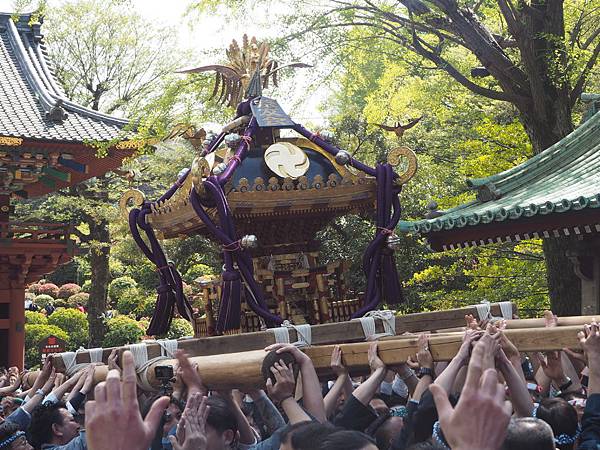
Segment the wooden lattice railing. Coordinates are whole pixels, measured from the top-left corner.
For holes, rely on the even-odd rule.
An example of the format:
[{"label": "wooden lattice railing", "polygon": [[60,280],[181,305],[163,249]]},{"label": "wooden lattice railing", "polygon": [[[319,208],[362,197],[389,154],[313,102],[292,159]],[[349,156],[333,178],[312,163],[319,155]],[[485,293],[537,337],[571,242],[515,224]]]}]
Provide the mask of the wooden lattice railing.
[{"label": "wooden lattice railing", "polygon": [[70,224],[60,223],[46,223],[24,222],[0,222],[0,239],[26,240],[29,241],[59,241],[64,242],[68,241],[72,230]]}]

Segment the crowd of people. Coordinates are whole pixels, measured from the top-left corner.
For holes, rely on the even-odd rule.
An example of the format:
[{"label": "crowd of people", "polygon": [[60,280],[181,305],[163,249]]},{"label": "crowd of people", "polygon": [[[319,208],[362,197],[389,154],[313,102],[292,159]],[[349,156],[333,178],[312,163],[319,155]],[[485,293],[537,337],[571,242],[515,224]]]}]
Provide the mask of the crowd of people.
[{"label": "crowd of people", "polygon": [[[98,366],[90,365],[69,378],[55,372],[48,359],[30,387],[26,373],[10,368],[0,375],[1,416],[0,433],[0,450],[109,450],[224,450],[229,449],[342,450],[408,449],[501,450],[600,449],[600,326],[594,322],[585,326],[578,336],[582,347],[541,354],[521,354],[503,331],[505,322],[479,323],[469,315],[460,350],[450,362],[435,362],[429,348],[429,335],[421,334],[418,339],[416,355],[400,366],[389,367],[379,358],[377,340],[370,343],[368,355],[370,375],[358,377],[346,370],[342,350],[336,346],[331,359],[332,381],[320,382],[310,357],[292,344],[275,344],[266,348],[272,365],[263,390],[248,391],[209,391],[204,385],[196,367],[181,350],[177,352],[178,365],[169,395],[146,393],[138,388],[133,356],[126,350],[119,366],[114,351],[109,359],[106,380],[94,385],[94,374]],[[557,326],[556,316],[546,312],[546,326]]]}]

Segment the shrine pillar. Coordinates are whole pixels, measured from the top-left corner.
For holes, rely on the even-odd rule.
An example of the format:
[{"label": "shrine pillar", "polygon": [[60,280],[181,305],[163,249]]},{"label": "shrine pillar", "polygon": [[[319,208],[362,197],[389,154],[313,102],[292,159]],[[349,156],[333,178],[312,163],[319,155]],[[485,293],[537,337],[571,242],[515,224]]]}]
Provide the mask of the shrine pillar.
[{"label": "shrine pillar", "polygon": [[22,369],[24,365],[25,337],[24,327],[25,319],[25,310],[24,306],[25,294],[25,289],[23,285],[15,285],[14,281],[9,280],[8,273],[0,273],[0,365],[11,366],[16,366]]}]

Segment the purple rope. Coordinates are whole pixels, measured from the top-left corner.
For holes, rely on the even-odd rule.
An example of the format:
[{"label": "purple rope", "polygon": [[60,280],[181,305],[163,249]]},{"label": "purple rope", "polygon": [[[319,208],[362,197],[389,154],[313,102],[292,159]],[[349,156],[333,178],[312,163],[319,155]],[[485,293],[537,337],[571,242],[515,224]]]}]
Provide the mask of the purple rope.
[{"label": "purple rope", "polygon": [[[256,314],[264,318],[270,326],[282,324],[282,319],[278,316],[273,314],[269,311],[260,288],[254,279],[251,259],[246,251],[235,245],[236,241],[233,221],[223,189],[217,178],[211,177],[204,182],[205,187],[211,194],[216,204],[220,219],[221,227],[217,227],[205,210],[196,191],[192,189],[190,193],[190,199],[193,209],[208,229],[223,246],[232,248],[232,251],[224,251],[224,257],[226,268],[225,274],[230,274],[233,267],[233,262],[237,263],[238,269],[246,285],[248,304]],[[228,320],[230,326],[233,319],[229,316],[231,308],[236,306],[227,303],[225,311],[219,313],[219,318],[216,331],[223,332]],[[224,282],[231,282],[224,277]],[[220,318],[225,313],[223,322]],[[227,292],[231,295],[236,293]]]},{"label": "purple rope", "polygon": [[[150,203],[145,203],[141,209],[135,208],[129,212],[129,225],[134,240],[148,259],[156,265],[159,277],[159,285],[156,290],[158,294],[156,307],[147,332],[151,335],[157,335],[166,333],[170,326],[176,304],[181,316],[190,321],[192,320],[192,309],[183,292],[183,280],[171,262],[167,260],[151,226],[146,223],[145,217],[150,211]],[[139,229],[143,230],[146,234],[150,247],[145,242],[141,236]]]},{"label": "purple rope", "polygon": [[393,181],[396,176],[389,164],[378,164],[375,170],[377,182],[377,207],[376,220],[377,230],[374,238],[365,251],[362,262],[364,272],[367,277],[367,287],[365,299],[365,305],[352,316],[354,318],[361,317],[367,312],[377,308],[382,299],[382,294],[385,293],[386,300],[391,303],[395,303],[396,298],[402,301],[402,293],[393,256],[393,251],[387,248],[387,237],[389,233],[385,230],[393,230],[399,221],[401,212],[400,202],[398,196],[401,188],[394,186]]},{"label": "purple rope", "polygon": [[[250,143],[243,139],[242,139],[239,144],[234,157],[231,158],[224,172],[218,176],[218,180],[221,186],[224,186],[230,179],[236,169],[241,163],[246,156],[250,148]],[[249,140],[254,135],[258,127],[256,119],[253,117],[250,121],[244,132],[243,137]]]},{"label": "purple rope", "polygon": [[[332,144],[326,141],[322,138],[316,134],[312,133],[300,124],[296,124],[292,129],[293,129],[300,134],[328,152],[329,153],[334,156],[341,150]],[[349,164],[367,174],[371,176],[376,176],[376,170],[368,166],[352,157],[351,156]]]}]

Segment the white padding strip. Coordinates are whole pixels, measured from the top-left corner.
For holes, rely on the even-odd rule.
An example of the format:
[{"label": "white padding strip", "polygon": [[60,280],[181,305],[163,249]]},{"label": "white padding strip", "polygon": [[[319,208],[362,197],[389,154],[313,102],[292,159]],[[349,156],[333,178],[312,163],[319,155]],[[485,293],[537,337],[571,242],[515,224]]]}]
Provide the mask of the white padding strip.
[{"label": "white padding strip", "polygon": [[[359,319],[365,336],[365,340],[372,340],[387,336],[395,336],[395,312],[390,310],[378,310],[369,312]],[[375,319],[380,319],[383,324],[384,332],[382,333],[376,334],[376,326]]]},{"label": "white padding strip", "polygon": [[161,346],[161,356],[168,356],[174,359],[175,353],[178,348],[178,341],[175,339],[163,339],[155,341]]},{"label": "white padding strip", "polygon": [[133,356],[136,369],[138,369],[144,365],[148,362],[148,355],[146,343],[141,343],[133,344],[129,345],[129,349]]},{"label": "white padding strip", "polygon": [[290,343],[289,331],[287,327],[283,326],[281,327],[277,327],[268,329],[273,332],[276,344],[277,343]]},{"label": "white padding strip", "polygon": [[503,318],[507,320],[513,319],[513,312],[512,303],[508,301],[504,301],[506,302],[501,302],[499,303],[501,312]]},{"label": "white padding strip", "polygon": [[102,348],[93,348],[88,350],[88,351],[90,358],[90,362],[93,363],[100,363],[102,362],[103,350]]},{"label": "white padding strip", "polygon": [[487,320],[491,319],[490,307],[490,303],[488,302],[481,302],[483,303],[476,304],[474,305],[477,311],[478,317],[480,321]]}]

